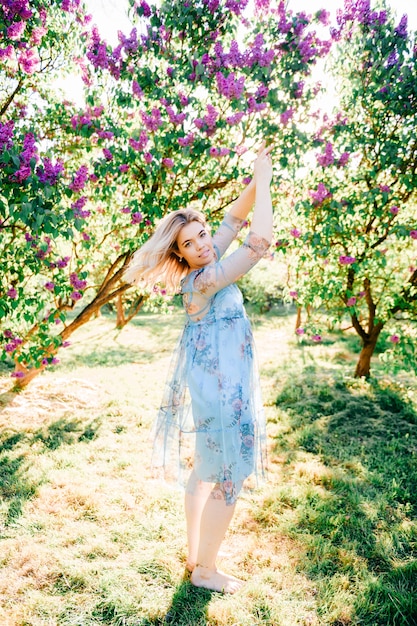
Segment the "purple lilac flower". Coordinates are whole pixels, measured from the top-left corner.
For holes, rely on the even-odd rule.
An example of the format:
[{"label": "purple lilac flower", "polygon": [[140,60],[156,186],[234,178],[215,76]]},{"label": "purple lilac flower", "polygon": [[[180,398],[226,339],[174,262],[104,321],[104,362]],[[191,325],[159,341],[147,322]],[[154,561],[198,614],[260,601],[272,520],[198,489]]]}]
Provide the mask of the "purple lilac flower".
[{"label": "purple lilac flower", "polygon": [[343,255],[339,256],[339,261],[341,265],[351,265],[356,262],[356,258],[348,255]]},{"label": "purple lilac flower", "polygon": [[355,305],[357,301],[357,298],[354,296],[352,296],[348,298],[346,304],[350,307]]},{"label": "purple lilac flower", "polygon": [[82,165],[77,171],[74,175],[72,181],[69,185],[70,189],[75,192],[79,192],[83,190],[87,181],[88,177],[88,168],[86,165]]},{"label": "purple lilac flower", "polygon": [[35,139],[33,133],[27,133],[24,138],[23,145],[23,150],[20,156],[21,163],[29,166],[32,159],[38,161],[39,159],[38,154],[38,150],[36,146]]},{"label": "purple lilac flower", "polygon": [[11,373],[11,377],[18,378],[23,378],[25,375],[23,371],[15,371]]},{"label": "purple lilac flower", "polygon": [[32,30],[31,37],[31,43],[34,45],[38,45],[41,43],[42,39],[47,32],[46,28],[42,26],[38,26],[40,27],[36,27]]},{"label": "purple lilac flower", "polygon": [[79,278],[77,274],[74,272],[70,274],[70,283],[72,287],[77,290],[85,289],[86,285],[87,285],[87,281]]},{"label": "purple lilac flower", "polygon": [[131,223],[134,224],[138,224],[142,222],[143,220],[143,216],[141,212],[133,212],[131,218]]},{"label": "purple lilac flower", "polygon": [[280,121],[285,127],[288,123],[289,121],[293,116],[294,112],[294,108],[290,108],[288,109],[280,115]]},{"label": "purple lilac flower", "polygon": [[123,207],[120,211],[121,213],[126,214],[130,214],[131,210],[129,206],[125,206],[127,207]]},{"label": "purple lilac flower", "polygon": [[203,119],[205,123],[209,129],[213,129],[215,127],[217,118],[218,118],[218,113],[214,106],[210,104],[206,104],[207,113]]},{"label": "purple lilac flower", "polygon": [[162,160],[162,164],[168,169],[172,169],[174,165],[174,163],[173,159],[169,158],[163,158]]},{"label": "purple lilac flower", "polygon": [[170,120],[170,122],[174,124],[175,125],[181,125],[185,120],[187,116],[185,113],[175,113],[175,112],[172,106],[168,105],[167,107],[166,105],[166,111]]},{"label": "purple lilac flower", "polygon": [[326,187],[323,183],[319,183],[316,191],[309,190],[309,194],[315,203],[320,205],[321,204],[328,198],[332,197],[332,194]]},{"label": "purple lilac flower", "polygon": [[296,228],[294,228],[290,230],[290,234],[295,238],[299,238],[301,235],[302,234],[301,231]]},{"label": "purple lilac flower", "polygon": [[391,52],[387,60],[387,68],[395,66],[398,62],[398,55],[396,51],[395,50]]},{"label": "purple lilac flower", "polygon": [[324,153],[316,155],[317,161],[321,166],[325,167],[329,166],[333,164],[335,159],[334,156],[332,143],[328,141],[325,147]]},{"label": "purple lilac flower", "polygon": [[296,331],[295,331],[297,335],[301,335],[305,334],[305,329],[303,328],[297,328]]},{"label": "purple lilac flower", "polygon": [[45,289],[47,289],[49,291],[53,291],[55,287],[55,283],[51,281],[49,281],[44,284]]},{"label": "purple lilac flower", "polygon": [[189,146],[193,143],[194,139],[194,133],[191,132],[184,137],[179,137],[178,139],[178,143],[181,147],[185,147]]},{"label": "purple lilac flower", "polygon": [[417,239],[417,230],[411,230],[410,233],[410,237],[413,239]]},{"label": "purple lilac flower", "polygon": [[135,150],[139,151],[143,151],[145,148],[149,140],[149,138],[146,132],[145,131],[141,131],[138,141],[133,138],[129,138],[129,145]]},{"label": "purple lilac flower", "polygon": [[404,14],[401,19],[397,27],[396,27],[394,32],[395,32],[397,36],[403,39],[406,39],[408,35],[407,27],[408,25],[408,18],[407,14]]},{"label": "purple lilac flower", "polygon": [[226,122],[230,125],[235,125],[237,124],[241,121],[245,114],[245,113],[241,111],[229,116],[226,118]]},{"label": "purple lilac flower", "polygon": [[92,213],[88,210],[84,210],[84,207],[87,201],[87,197],[83,196],[79,198],[75,201],[75,202],[71,204],[71,208],[73,209],[75,217],[79,217],[83,219],[88,218],[91,214]]},{"label": "purple lilac flower", "polygon": [[395,344],[399,343],[400,339],[400,337],[398,335],[394,334],[389,337],[390,341]]},{"label": "purple lilac flower", "polygon": [[141,111],[141,117],[143,122],[145,126],[149,131],[153,132],[157,131],[162,124],[163,123],[161,115],[161,111],[157,108],[155,106],[152,110],[150,115],[145,112]]},{"label": "purple lilac flower", "polygon": [[150,164],[153,160],[153,156],[151,152],[145,152],[144,155],[144,159],[147,164]]},{"label": "purple lilac flower", "polygon": [[129,169],[129,165],[127,164],[121,164],[119,167],[119,171],[122,173],[124,173],[128,171]]},{"label": "purple lilac flower", "polygon": [[343,152],[341,156],[339,157],[338,162],[337,162],[340,167],[344,167],[348,162],[350,158],[350,154],[347,152]]},{"label": "purple lilac flower", "polygon": [[36,173],[40,181],[40,182],[48,184],[52,186],[55,185],[59,177],[64,171],[64,164],[59,159],[54,165],[48,157],[45,157],[42,165],[37,168]]},{"label": "purple lilac flower", "polygon": [[317,12],[316,16],[318,21],[325,26],[327,26],[330,22],[330,13],[324,9],[322,9]]},{"label": "purple lilac flower", "polygon": [[397,215],[399,211],[399,207],[397,206],[392,206],[390,209],[390,213],[393,215]]},{"label": "purple lilac flower", "polygon": [[20,22],[15,22],[10,25],[7,29],[7,36],[9,39],[16,40],[20,39],[25,29],[26,25],[25,21],[18,21]]},{"label": "purple lilac flower", "polygon": [[224,76],[221,72],[217,72],[216,77],[217,89],[219,93],[229,99],[229,100],[242,98],[241,97],[244,91],[245,83],[245,78],[244,76],[237,78],[233,72],[228,75],[229,76]]},{"label": "purple lilac flower", "polygon": [[30,49],[23,50],[21,54],[19,55],[18,60],[20,66],[23,72],[30,75],[36,72],[40,64],[40,60],[37,51],[32,48],[28,48]]},{"label": "purple lilac flower", "polygon": [[14,287],[10,287],[7,292],[7,296],[11,299],[16,299],[17,297],[17,292],[15,288]]},{"label": "purple lilac flower", "polygon": [[379,188],[382,193],[389,193],[391,192],[391,188],[387,185],[380,185]]},{"label": "purple lilac flower", "polygon": [[111,161],[113,159],[113,155],[111,151],[109,149],[105,148],[104,147],[102,151],[104,156],[107,161]]},{"label": "purple lilac flower", "polygon": [[30,166],[25,165],[21,165],[19,169],[10,177],[13,178],[18,182],[20,183],[27,179],[31,174],[31,170]]},{"label": "purple lilac flower", "polygon": [[76,291],[75,291],[70,294],[70,298],[75,301],[77,301],[81,299],[82,298],[82,294],[80,292]]},{"label": "purple lilac flower", "polygon": [[322,341],[322,339],[321,335],[317,334],[316,334],[311,337],[312,341],[316,342],[318,343]]},{"label": "purple lilac flower", "polygon": [[63,257],[63,258],[57,261],[57,267],[60,268],[64,268],[67,266],[70,259],[70,257],[66,256],[68,257]]},{"label": "purple lilac flower", "polygon": [[146,17],[150,17],[152,13],[150,7],[145,0],[141,0],[139,4],[139,14],[141,14]]}]

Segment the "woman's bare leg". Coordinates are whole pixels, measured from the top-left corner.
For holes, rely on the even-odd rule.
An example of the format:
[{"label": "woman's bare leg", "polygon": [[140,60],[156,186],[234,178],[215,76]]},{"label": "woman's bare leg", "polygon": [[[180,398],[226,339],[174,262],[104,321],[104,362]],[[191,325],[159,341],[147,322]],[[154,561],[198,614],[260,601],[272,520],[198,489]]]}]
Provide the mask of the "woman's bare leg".
[{"label": "woman's bare leg", "polygon": [[190,477],[185,496],[185,512],[187,527],[188,553],[186,567],[191,573],[197,562],[198,551],[200,540],[200,531],[202,514],[205,506],[213,487],[213,483],[204,482],[198,480],[193,472]]},{"label": "woman's bare leg", "polygon": [[[211,495],[207,500],[205,505],[201,513],[201,518],[199,542],[196,565],[191,574],[191,583],[198,587],[203,587],[214,591],[230,593],[236,592],[242,586],[243,581],[233,576],[228,575],[216,569],[216,560],[220,547],[235,511],[235,504],[227,505],[225,499],[216,499]],[[216,489],[216,495],[220,491]]]}]

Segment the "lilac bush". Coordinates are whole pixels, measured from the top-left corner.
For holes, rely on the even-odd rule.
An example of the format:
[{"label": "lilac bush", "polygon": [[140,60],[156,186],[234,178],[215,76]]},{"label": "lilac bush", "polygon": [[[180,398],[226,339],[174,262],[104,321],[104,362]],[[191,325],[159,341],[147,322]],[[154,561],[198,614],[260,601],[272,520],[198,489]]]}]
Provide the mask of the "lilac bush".
[{"label": "lilac bush", "polygon": [[[336,46],[332,63],[340,97],[337,112],[321,116],[314,143],[315,162],[294,199],[295,212],[292,227],[301,230],[302,236],[294,239],[289,231],[280,233],[280,247],[287,251],[292,248],[297,260],[291,289],[298,291],[298,305],[327,311],[327,317],[334,324],[351,325],[360,339],[361,349],[356,370],[356,376],[369,376],[371,361],[379,338],[396,337],[394,349],[387,350],[382,358],[394,360],[400,351],[410,365],[416,366],[416,335],[413,323],[417,313],[417,249],[414,235],[417,224],[416,194],[417,182],[417,146],[415,135],[417,124],[417,55],[414,33],[408,33],[406,15],[395,21],[389,10],[373,10],[369,0],[346,0],[344,10],[340,10],[332,34]],[[305,327],[311,335],[321,334],[319,318],[312,315]]]},{"label": "lilac bush", "polygon": [[[168,211],[198,200],[199,206],[216,220],[236,195],[250,172],[247,155],[262,135],[274,142],[278,185],[297,166],[306,134],[296,126],[306,119],[306,105],[316,91],[310,75],[317,58],[328,53],[330,43],[317,37],[313,20],[323,21],[324,17],[287,12],[283,3],[256,2],[256,22],[254,27],[245,18],[246,1],[201,0],[191,3],[177,2],[155,6],[142,1],[131,5],[132,30],[129,34],[119,33],[119,43],[113,48],[104,41],[78,1],[34,3],[18,0],[2,4],[2,20],[7,26],[0,48],[0,61],[6,96],[1,104],[0,148],[2,257],[3,267],[0,295],[0,318],[4,341],[2,357],[22,387],[42,369],[56,362],[56,353],[74,331],[113,299],[121,310],[128,299],[135,311],[148,296],[132,290],[121,280],[132,251],[152,233],[155,222]],[[81,108],[54,95],[52,84],[59,71],[76,65],[85,85],[85,106]],[[163,297],[163,285],[154,292]]]}]

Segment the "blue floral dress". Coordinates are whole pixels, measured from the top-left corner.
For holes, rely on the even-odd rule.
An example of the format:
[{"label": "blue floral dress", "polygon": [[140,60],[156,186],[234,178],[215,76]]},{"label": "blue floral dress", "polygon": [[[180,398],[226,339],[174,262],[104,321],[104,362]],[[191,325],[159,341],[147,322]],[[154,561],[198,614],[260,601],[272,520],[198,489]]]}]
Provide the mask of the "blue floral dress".
[{"label": "blue floral dress", "polygon": [[242,245],[224,259],[220,259],[242,227],[243,221],[227,215],[212,239],[218,259],[216,263],[191,272],[182,282],[181,289],[187,320],[175,351],[165,392],[156,423],[155,431],[153,465],[163,467],[165,477],[185,481],[193,468],[197,479],[216,484],[219,495],[231,504],[235,501],[245,479],[252,473],[263,476],[266,469],[266,445],[265,421],[255,358],[252,331],[244,309],[242,295],[235,281],[252,268],[267,251],[269,243],[251,231]]}]

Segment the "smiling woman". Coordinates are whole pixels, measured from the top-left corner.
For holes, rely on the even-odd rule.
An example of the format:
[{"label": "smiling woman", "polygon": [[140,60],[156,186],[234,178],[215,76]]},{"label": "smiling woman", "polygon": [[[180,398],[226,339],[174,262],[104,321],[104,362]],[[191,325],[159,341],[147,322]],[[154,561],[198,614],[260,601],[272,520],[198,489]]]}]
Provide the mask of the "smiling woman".
[{"label": "smiling woman", "polygon": [[198,269],[212,262],[216,258],[211,236],[206,227],[202,228],[199,222],[193,221],[183,227],[178,238],[178,254],[180,261],[184,260],[192,270]]},{"label": "smiling woman", "polygon": [[[254,166],[254,177],[233,205],[215,234],[211,236],[201,213],[190,208],[177,210],[163,218],[152,237],[135,254],[126,274],[128,282],[142,281],[148,286],[161,279],[171,288],[179,284],[188,320],[178,343],[166,389],[155,425],[154,466],[163,468],[165,477],[186,480],[185,510],[187,523],[188,550],[187,567],[194,585],[212,590],[233,593],[243,584],[240,579],[217,570],[216,560],[219,549],[234,513],[236,501],[245,480],[253,473],[263,477],[266,467],[265,442],[265,422],[254,355],[252,331],[243,306],[242,294],[235,283],[238,278],[249,271],[266,253],[272,239],[272,207],[270,189],[272,166],[269,149],[262,144]],[[221,258],[241,229],[255,201],[252,227],[243,244],[226,258]]]}]

